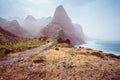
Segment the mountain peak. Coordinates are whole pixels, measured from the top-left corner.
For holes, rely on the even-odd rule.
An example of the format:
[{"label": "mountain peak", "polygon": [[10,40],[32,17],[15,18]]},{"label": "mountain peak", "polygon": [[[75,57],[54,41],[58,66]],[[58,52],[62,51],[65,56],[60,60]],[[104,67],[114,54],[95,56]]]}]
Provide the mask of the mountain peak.
[{"label": "mountain peak", "polygon": [[19,26],[20,26],[17,20],[12,20],[11,22],[10,20],[10,25]]},{"label": "mountain peak", "polygon": [[32,15],[28,15],[26,18],[26,20],[35,20],[35,19]]},{"label": "mountain peak", "polygon": [[[55,14],[57,13],[57,14],[60,13],[61,14],[67,15],[66,11],[65,10],[64,7],[62,5],[60,5],[56,8]],[[57,12],[58,12],[58,13]]]},{"label": "mountain peak", "polygon": [[62,5],[59,5],[56,9],[53,17],[53,21],[51,22],[60,23],[66,21],[64,22],[68,21],[66,22],[71,22],[71,21],[67,13]]},{"label": "mountain peak", "polygon": [[56,9],[61,8],[63,8],[63,5],[59,5]]}]

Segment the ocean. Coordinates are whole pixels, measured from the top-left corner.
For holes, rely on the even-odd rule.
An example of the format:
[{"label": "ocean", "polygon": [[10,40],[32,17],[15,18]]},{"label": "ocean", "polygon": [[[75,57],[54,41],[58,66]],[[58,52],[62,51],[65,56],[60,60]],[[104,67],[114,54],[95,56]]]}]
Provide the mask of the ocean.
[{"label": "ocean", "polygon": [[118,55],[120,55],[120,41],[110,41],[96,40],[89,40],[91,41],[86,41],[86,44],[80,45],[76,45],[77,48],[79,46],[89,48],[96,50],[100,50],[106,53],[110,53]]}]

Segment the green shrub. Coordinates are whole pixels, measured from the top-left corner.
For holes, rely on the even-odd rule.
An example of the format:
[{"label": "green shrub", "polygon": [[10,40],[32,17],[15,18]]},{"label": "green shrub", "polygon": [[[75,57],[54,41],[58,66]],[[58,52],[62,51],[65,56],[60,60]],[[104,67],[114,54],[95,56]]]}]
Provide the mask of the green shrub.
[{"label": "green shrub", "polygon": [[30,45],[26,42],[19,42],[15,44],[13,44],[13,48],[17,49],[20,48],[26,48]]},{"label": "green shrub", "polygon": [[4,36],[0,36],[0,44],[6,44],[10,41],[8,40],[4,37]]},{"label": "green shrub", "polygon": [[71,67],[71,63],[69,62],[67,62],[65,66],[67,69]]},{"label": "green shrub", "polygon": [[1,57],[5,56],[5,52],[6,50],[1,48],[0,51],[0,57]]},{"label": "green shrub", "polygon": [[56,39],[53,43],[53,47],[69,47],[69,44],[65,43],[58,43],[58,41]]},{"label": "green shrub", "polygon": [[54,46],[52,47],[57,47],[58,43],[58,42],[59,41],[55,40],[52,45]]}]

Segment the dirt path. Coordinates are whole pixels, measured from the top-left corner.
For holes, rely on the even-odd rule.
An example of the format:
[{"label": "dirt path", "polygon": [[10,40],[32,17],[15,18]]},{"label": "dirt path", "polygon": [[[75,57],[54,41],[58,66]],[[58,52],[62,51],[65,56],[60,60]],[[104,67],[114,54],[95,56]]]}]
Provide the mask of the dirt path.
[{"label": "dirt path", "polygon": [[22,52],[19,54],[15,56],[10,57],[6,57],[1,60],[0,61],[0,66],[2,66],[7,67],[12,65],[18,62],[29,59],[30,56],[36,54],[38,54],[46,50],[49,50],[52,46],[52,42],[47,44],[33,49]]}]

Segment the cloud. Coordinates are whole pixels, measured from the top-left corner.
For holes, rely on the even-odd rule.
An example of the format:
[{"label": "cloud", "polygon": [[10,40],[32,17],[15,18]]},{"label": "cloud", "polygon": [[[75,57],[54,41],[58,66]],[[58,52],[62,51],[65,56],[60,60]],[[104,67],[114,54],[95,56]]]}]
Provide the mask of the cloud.
[{"label": "cloud", "polygon": [[[119,39],[120,41],[120,36],[119,38],[120,32],[119,33],[120,27],[120,9],[120,0],[0,0],[0,16],[6,18],[16,16],[21,17],[25,17],[28,15],[32,15],[36,17],[36,18],[52,16],[54,12],[56,7],[61,4],[64,6],[68,14],[72,20],[73,22],[81,24],[83,28],[85,33],[90,36],[93,37],[98,38],[115,39]],[[113,35],[114,36],[109,36],[109,35]]]},{"label": "cloud", "polygon": [[55,8],[56,4],[57,4],[56,1],[52,0],[13,0],[15,1],[11,0],[1,0],[0,3],[0,9],[1,11],[0,16],[5,17],[17,16],[22,17],[30,14],[37,17],[50,16],[52,12]]},{"label": "cloud", "polygon": [[58,1],[62,4],[72,5],[70,6],[74,5],[75,6],[80,5],[78,6],[82,5],[80,6],[85,5],[94,1],[97,1],[95,0],[70,0],[72,1],[68,0],[60,0]]}]

